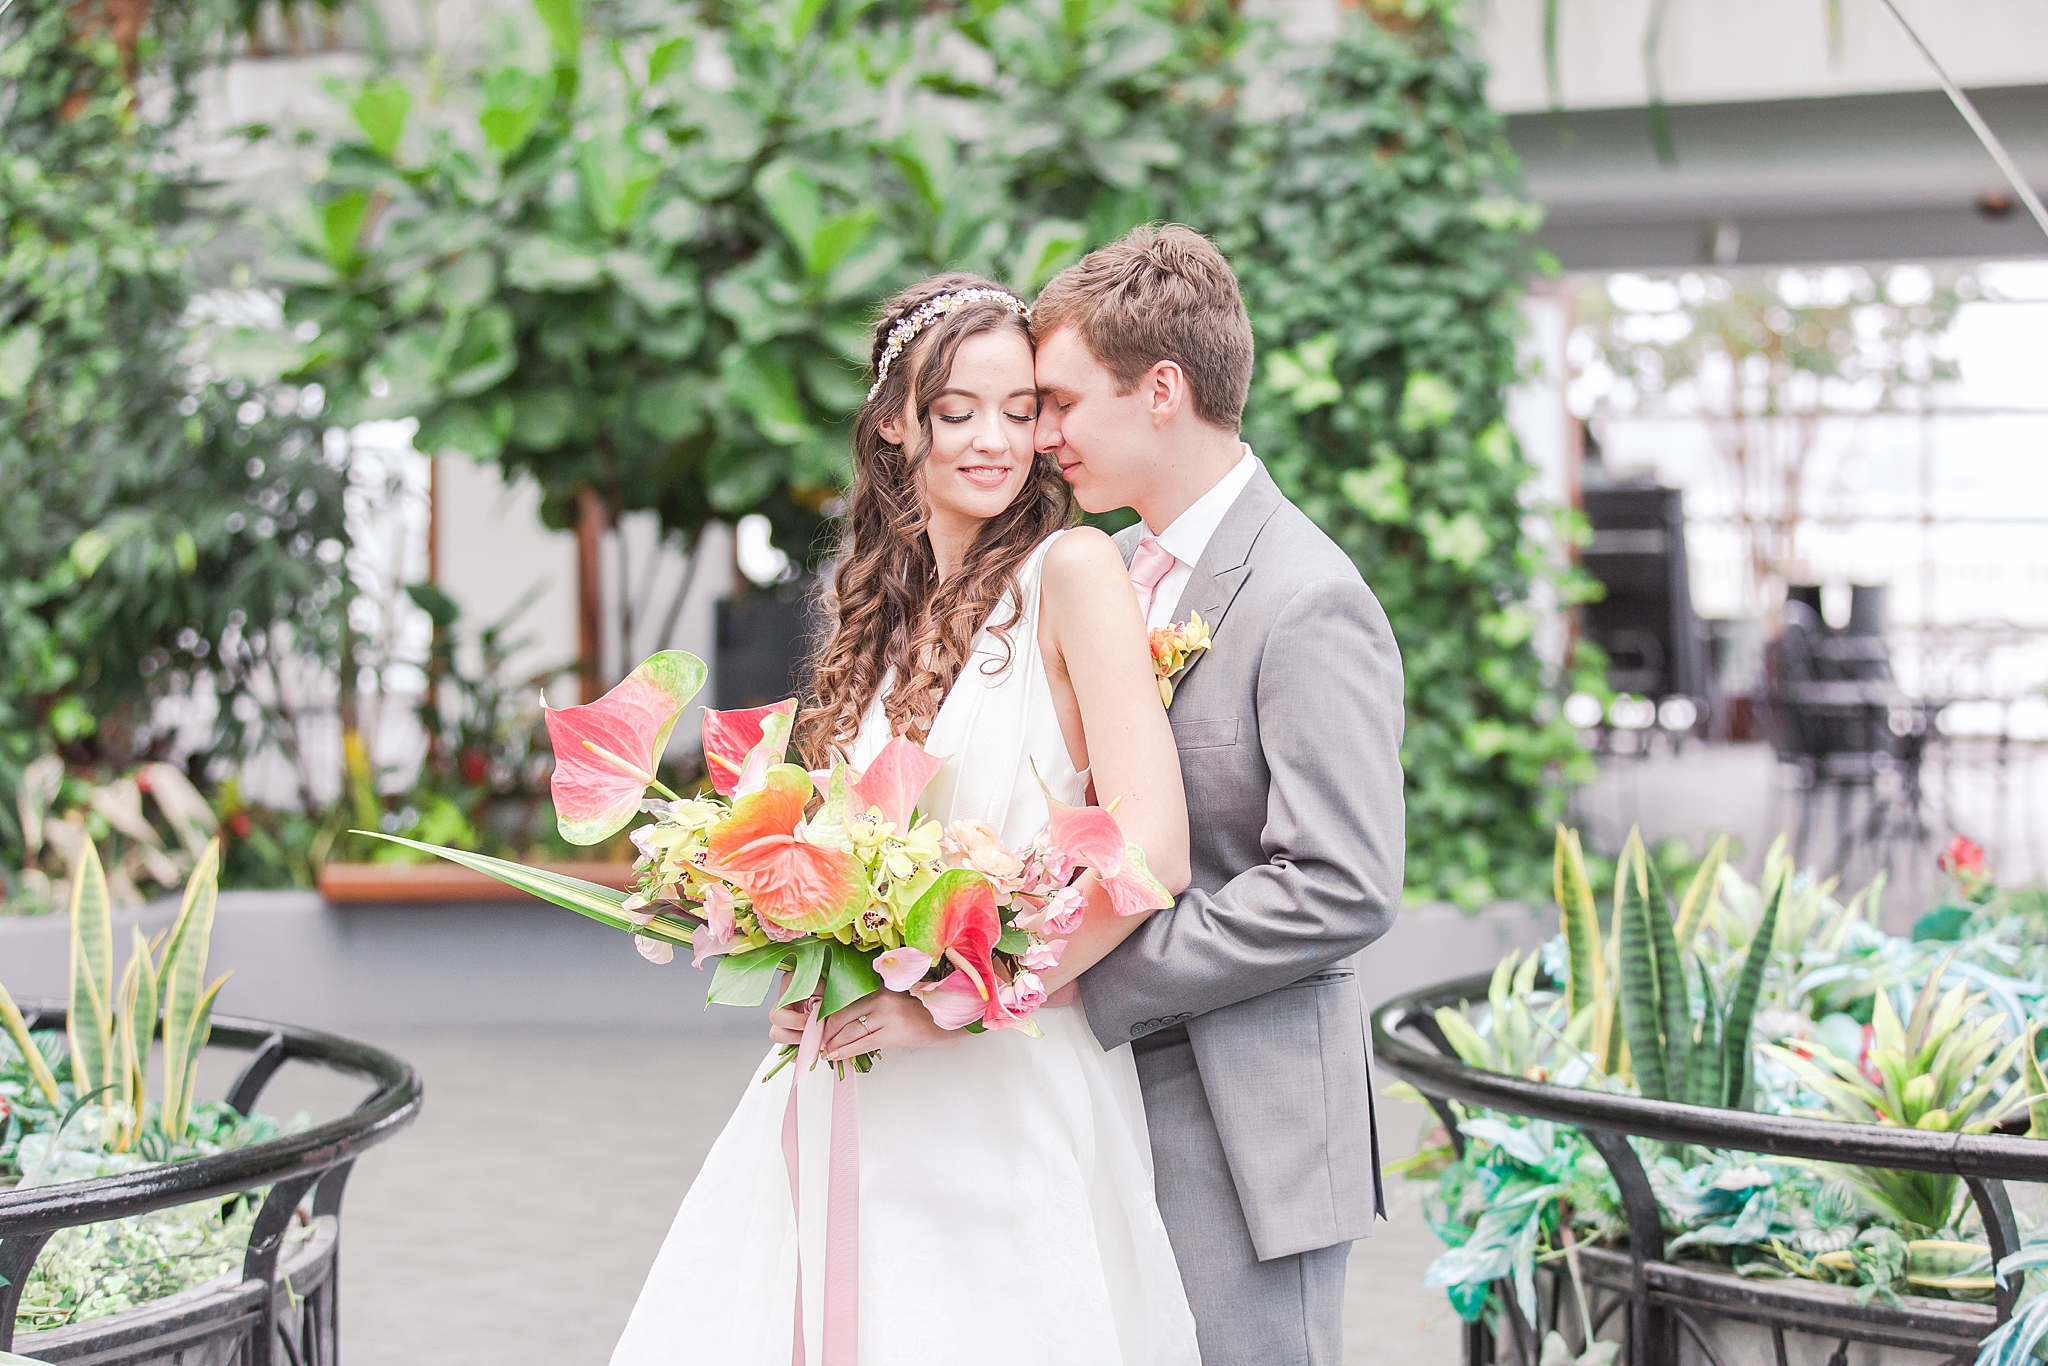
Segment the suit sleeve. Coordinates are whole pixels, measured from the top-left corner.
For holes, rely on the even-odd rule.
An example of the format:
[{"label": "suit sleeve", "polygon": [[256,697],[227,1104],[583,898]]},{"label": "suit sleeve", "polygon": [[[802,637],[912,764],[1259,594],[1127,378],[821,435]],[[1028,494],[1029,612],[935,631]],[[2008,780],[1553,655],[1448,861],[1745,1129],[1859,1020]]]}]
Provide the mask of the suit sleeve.
[{"label": "suit sleeve", "polygon": [[1403,779],[1398,756],[1404,719],[1401,659],[1383,610],[1363,582],[1334,578],[1304,586],[1276,617],[1257,676],[1255,704],[1259,738],[1271,776],[1261,843],[1266,858],[1213,893],[1189,890],[1170,911],[1157,913],[1079,981],[1088,1020],[1104,1047],[1279,989],[1343,960],[1385,934],[1401,904],[1405,833]]}]

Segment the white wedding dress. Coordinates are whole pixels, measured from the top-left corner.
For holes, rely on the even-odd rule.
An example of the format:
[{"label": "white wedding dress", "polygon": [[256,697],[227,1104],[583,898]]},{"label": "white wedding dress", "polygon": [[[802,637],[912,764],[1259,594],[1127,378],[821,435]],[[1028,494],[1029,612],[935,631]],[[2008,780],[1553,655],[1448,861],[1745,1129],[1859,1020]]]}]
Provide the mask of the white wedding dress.
[{"label": "white wedding dress", "polygon": [[[1194,1325],[1155,1199],[1144,1108],[1130,1049],[1103,1052],[1077,1006],[1038,1010],[1042,1039],[1006,1030],[971,1037],[958,1047],[885,1051],[858,1084],[860,1163],[860,1366],[1199,1366]],[[615,1366],[783,1366],[790,1361],[797,1274],[797,1236],[780,1136],[791,1081],[799,1088],[807,1345],[818,1360],[830,1071],[825,1065],[799,1078],[794,1067],[747,1089],[688,1192],[611,1360]],[[1061,801],[1081,804],[1086,786],[1065,746],[1037,641],[1040,570],[1054,533],[1018,574],[1026,614],[1008,628],[1011,662],[997,673],[1005,648],[986,628],[934,721],[926,748],[951,760],[925,793],[923,811],[944,821],[979,817],[1014,846],[1029,842],[1048,820],[1032,766]],[[865,719],[850,759],[863,766],[889,738],[878,704]]]}]

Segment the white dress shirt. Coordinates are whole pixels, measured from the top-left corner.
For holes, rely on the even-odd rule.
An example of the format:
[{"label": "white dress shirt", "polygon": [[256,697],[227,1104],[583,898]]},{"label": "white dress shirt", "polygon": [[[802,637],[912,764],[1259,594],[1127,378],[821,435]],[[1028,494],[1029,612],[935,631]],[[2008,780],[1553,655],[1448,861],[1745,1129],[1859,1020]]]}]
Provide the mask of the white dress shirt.
[{"label": "white dress shirt", "polygon": [[1145,528],[1177,561],[1157,585],[1147,620],[1148,629],[1172,624],[1180,599],[1195,568],[1220,523],[1262,465],[1249,448],[1241,443],[1242,456],[1211,489],[1200,497],[1163,531]]}]

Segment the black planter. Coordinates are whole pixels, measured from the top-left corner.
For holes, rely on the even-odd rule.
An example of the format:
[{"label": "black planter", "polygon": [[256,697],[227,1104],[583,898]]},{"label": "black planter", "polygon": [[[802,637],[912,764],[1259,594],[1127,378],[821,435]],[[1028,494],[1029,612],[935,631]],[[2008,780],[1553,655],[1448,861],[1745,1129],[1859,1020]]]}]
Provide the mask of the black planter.
[{"label": "black planter", "polygon": [[[1849,1342],[1968,1360],[1982,1339],[2011,1316],[2021,1287],[2016,1276],[1988,1306],[1905,1295],[1897,1305],[1859,1303],[1849,1288],[1790,1280],[1754,1280],[1705,1264],[1667,1258],[1659,1208],[1632,1137],[1816,1161],[1960,1175],[1978,1209],[1994,1264],[2020,1247],[2019,1233],[2005,1181],[2048,1181],[2048,1142],[2001,1134],[1961,1135],[1719,1109],[1569,1088],[1471,1067],[1458,1058],[1434,1017],[1437,1009],[1486,999],[1490,975],[1481,974],[1414,991],[1385,1004],[1372,1015],[1374,1055],[1389,1072],[1419,1089],[1444,1123],[1456,1152],[1465,1151],[1452,1102],[1576,1126],[1605,1160],[1621,1196],[1629,1232],[1625,1250],[1582,1249],[1595,1328],[1618,1328],[1628,1366],[1690,1366],[1695,1362],[1845,1360]],[[1537,1366],[1544,1333],[1555,1326],[1578,1339],[1577,1311],[1559,1276],[1539,1271],[1538,1324],[1527,1323],[1506,1286],[1505,1336],[1497,1339],[1483,1322],[1466,1326],[1465,1366],[1487,1366],[1502,1359]],[[1419,1034],[1427,1048],[1402,1034]]]},{"label": "black planter", "polygon": [[[332,1366],[338,1360],[337,1257],[342,1192],[356,1156],[413,1121],[422,1103],[421,1080],[409,1064],[381,1050],[338,1036],[255,1020],[215,1018],[208,1046],[248,1052],[249,1058],[225,1099],[235,1110],[248,1114],[275,1073],[286,1061],[305,1061],[373,1083],[373,1092],[348,1115],[305,1131],[207,1158],[156,1166],[110,1178],[0,1192],[0,1348],[51,1363],[76,1362],[107,1366]],[[15,1339],[13,1328],[20,1292],[44,1244],[56,1231],[203,1201],[219,1200],[266,1188],[240,1274],[113,1315]],[[23,1002],[30,1028],[62,1028],[66,1012],[52,1003]],[[304,1237],[287,1237],[296,1222]]]},{"label": "black planter", "polygon": [[794,696],[802,696],[807,687],[809,654],[830,626],[814,578],[806,577],[781,585],[719,600],[716,604],[716,646],[713,689],[715,710],[730,710],[760,707]]}]

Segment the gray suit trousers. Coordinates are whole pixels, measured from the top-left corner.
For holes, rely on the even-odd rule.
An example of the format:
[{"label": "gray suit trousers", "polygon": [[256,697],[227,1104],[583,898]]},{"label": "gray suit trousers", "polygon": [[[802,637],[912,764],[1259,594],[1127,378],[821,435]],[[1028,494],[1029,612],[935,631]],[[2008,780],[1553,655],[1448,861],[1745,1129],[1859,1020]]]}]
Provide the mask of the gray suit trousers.
[{"label": "gray suit trousers", "polygon": [[1202,1366],[1341,1366],[1343,1353],[1341,1320],[1349,1242],[1260,1261],[1242,1208],[1185,1027],[1174,1027],[1138,1039],[1131,1044],[1144,1087],[1153,1138],[1157,1198],[1190,1303],[1195,1307]]}]

